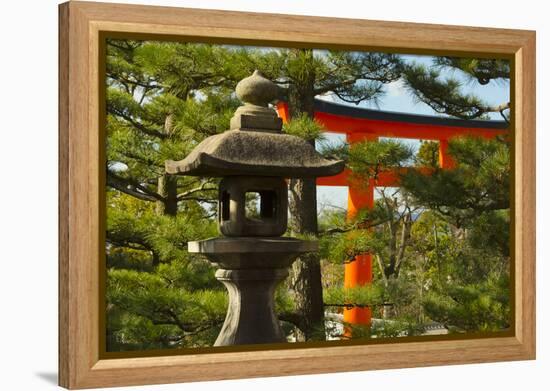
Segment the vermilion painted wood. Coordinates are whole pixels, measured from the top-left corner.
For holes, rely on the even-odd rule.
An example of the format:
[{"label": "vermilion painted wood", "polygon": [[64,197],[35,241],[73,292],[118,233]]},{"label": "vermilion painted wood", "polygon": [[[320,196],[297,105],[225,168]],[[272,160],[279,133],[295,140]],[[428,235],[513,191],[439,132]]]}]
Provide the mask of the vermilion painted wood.
[{"label": "vermilion painted wood", "polygon": [[338,133],[366,133],[380,137],[387,137],[428,140],[448,140],[449,138],[468,135],[492,138],[499,134],[505,134],[507,130],[502,130],[478,128],[470,128],[425,124],[411,123],[392,121],[386,121],[360,118],[353,118],[320,112],[316,112],[314,118],[324,125],[327,131]]}]

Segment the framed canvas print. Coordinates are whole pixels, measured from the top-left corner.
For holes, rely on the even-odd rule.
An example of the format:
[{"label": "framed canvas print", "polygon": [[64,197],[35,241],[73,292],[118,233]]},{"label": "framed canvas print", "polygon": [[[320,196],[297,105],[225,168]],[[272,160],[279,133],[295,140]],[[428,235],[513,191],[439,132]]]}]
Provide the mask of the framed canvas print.
[{"label": "framed canvas print", "polygon": [[80,2],[60,4],[60,244],[60,317],[59,384],[69,389],[515,360],[535,359],[535,32],[528,31]]}]

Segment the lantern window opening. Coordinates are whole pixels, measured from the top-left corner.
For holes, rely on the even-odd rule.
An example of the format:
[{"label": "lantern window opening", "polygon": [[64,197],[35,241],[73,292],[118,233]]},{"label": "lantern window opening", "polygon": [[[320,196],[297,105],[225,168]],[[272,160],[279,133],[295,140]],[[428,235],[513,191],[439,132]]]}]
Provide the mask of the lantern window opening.
[{"label": "lantern window opening", "polygon": [[245,217],[249,220],[255,221],[262,220],[270,220],[275,218],[276,214],[277,196],[276,191],[270,190],[250,190],[245,192],[245,198],[249,203],[249,207],[245,208]]},{"label": "lantern window opening", "polygon": [[227,221],[230,220],[230,196],[229,192],[225,191],[223,191],[221,197],[221,217],[223,221]]}]

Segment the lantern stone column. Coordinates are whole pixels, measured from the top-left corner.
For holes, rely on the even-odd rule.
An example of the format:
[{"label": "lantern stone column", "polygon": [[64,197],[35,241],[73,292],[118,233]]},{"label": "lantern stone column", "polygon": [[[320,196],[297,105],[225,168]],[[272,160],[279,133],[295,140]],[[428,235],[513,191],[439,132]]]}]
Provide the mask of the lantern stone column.
[{"label": "lantern stone column", "polygon": [[260,340],[264,343],[286,342],[285,336],[280,326],[275,310],[274,294],[277,285],[288,276],[288,269],[238,269],[234,270],[218,269],[214,276],[225,285],[229,293],[229,305],[225,322],[214,346],[252,344]]}]

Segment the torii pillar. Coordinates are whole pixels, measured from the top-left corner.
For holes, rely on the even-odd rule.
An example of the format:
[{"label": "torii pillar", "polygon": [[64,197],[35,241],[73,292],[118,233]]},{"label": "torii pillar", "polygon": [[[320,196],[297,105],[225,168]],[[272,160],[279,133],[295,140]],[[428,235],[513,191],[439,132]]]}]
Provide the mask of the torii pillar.
[{"label": "torii pillar", "polygon": [[[345,264],[344,279],[344,288],[351,288],[368,284],[372,282],[373,275],[372,270],[372,254],[362,254],[356,255],[354,259]],[[374,182],[371,178],[366,186],[364,184],[353,183],[356,181],[350,181],[348,188],[348,196],[347,219],[353,219],[361,209],[365,208],[372,209],[374,206]],[[344,322],[352,324],[367,325],[371,324],[372,314],[371,309],[367,307],[355,307],[344,309]],[[367,140],[372,141],[377,141],[378,137],[368,133],[363,133],[355,132],[346,134],[347,142],[351,145],[355,143]]]}]

